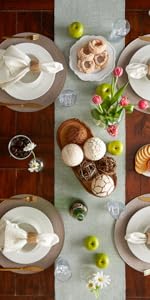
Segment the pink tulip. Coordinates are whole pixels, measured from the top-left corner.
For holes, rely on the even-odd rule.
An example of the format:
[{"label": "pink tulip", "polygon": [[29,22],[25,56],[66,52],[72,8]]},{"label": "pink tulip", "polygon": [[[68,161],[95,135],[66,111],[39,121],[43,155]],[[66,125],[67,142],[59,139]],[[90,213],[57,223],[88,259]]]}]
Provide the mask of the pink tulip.
[{"label": "pink tulip", "polygon": [[107,127],[107,131],[110,135],[114,137],[117,136],[118,132],[118,126],[116,125],[111,125]]},{"label": "pink tulip", "polygon": [[122,96],[121,100],[120,101],[120,105],[123,106],[123,107],[128,105],[129,103],[129,101],[127,97],[126,96]]},{"label": "pink tulip", "polygon": [[138,107],[142,110],[144,110],[148,108],[149,106],[149,105],[148,101],[147,101],[143,99],[141,99],[138,103]]},{"label": "pink tulip", "polygon": [[99,104],[99,106],[102,102],[102,98],[98,95],[94,95],[92,98],[93,103],[97,105]]},{"label": "pink tulip", "polygon": [[113,75],[116,77],[121,77],[123,73],[123,68],[118,66],[119,67],[116,67],[113,71]]}]

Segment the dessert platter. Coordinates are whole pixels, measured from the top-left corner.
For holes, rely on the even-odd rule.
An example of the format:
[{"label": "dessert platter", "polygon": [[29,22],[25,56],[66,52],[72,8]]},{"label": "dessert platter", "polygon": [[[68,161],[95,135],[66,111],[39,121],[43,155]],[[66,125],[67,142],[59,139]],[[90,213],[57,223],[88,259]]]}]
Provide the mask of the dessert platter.
[{"label": "dessert platter", "polygon": [[137,197],[128,203],[124,211],[116,222],[114,232],[114,241],[119,254],[121,257],[129,266],[138,271],[143,272],[150,269],[150,259],[149,261],[150,253],[150,249],[148,245],[142,244],[143,245],[137,244],[132,244],[128,242],[125,238],[126,234],[133,232],[141,232],[145,233],[148,229],[149,225],[150,202],[146,200],[150,198],[150,194],[146,194],[141,196]]},{"label": "dessert platter", "polygon": [[[26,41],[22,36],[28,36],[34,33],[27,32],[23,33],[16,34],[16,38],[7,39],[0,44],[0,50],[7,50],[11,46],[16,46],[17,51],[21,51],[35,62],[39,62],[38,67],[42,65],[43,67],[42,71],[39,72],[35,63],[30,73],[29,71],[23,78],[12,85],[6,86],[5,90],[0,89],[0,101],[5,104],[6,103],[9,108],[16,111],[27,112],[37,111],[45,108],[55,101],[62,89],[64,85],[66,77],[66,65],[64,57],[60,50],[57,47],[52,40],[40,34],[39,37],[36,41],[30,40]],[[58,63],[62,65],[62,70],[56,73],[44,71],[44,68],[48,70],[47,63]]]},{"label": "dessert platter", "polygon": [[[122,52],[118,60],[117,65],[122,67],[125,70],[128,64],[129,66],[130,62],[134,61],[135,63],[136,54],[138,58],[139,57],[137,62],[147,62],[147,48],[144,47],[149,45],[148,41],[144,41],[138,38],[137,38],[127,45],[123,51]],[[134,88],[132,79],[129,79],[129,83],[126,89],[126,95],[129,99],[131,103],[135,105],[135,109],[143,112],[149,114],[150,112],[149,108],[142,110],[139,108],[137,104],[141,98],[142,97],[143,99],[145,95],[147,99],[148,97],[149,99],[149,93],[146,92],[146,96],[145,93],[143,85],[141,88],[141,83],[144,80],[138,79],[136,85],[134,79]],[[127,72],[124,72],[122,76],[118,78],[118,86],[120,87],[126,83],[127,81],[128,83],[128,77]],[[144,82],[144,86],[148,84],[148,80],[150,79],[145,78]],[[141,59],[141,56],[142,50],[144,54],[145,53],[146,58],[142,57]],[[139,85],[140,87],[140,96],[138,93]],[[133,61],[132,61],[132,57],[133,57]],[[131,80],[131,85],[130,83]]]},{"label": "dessert platter", "polygon": [[[19,199],[20,201],[11,199],[3,201],[0,206],[0,215],[1,221],[7,220],[7,222],[11,222],[20,228],[34,235],[37,234],[39,235],[44,234],[54,234],[58,236],[58,239],[56,243],[50,246],[46,244],[41,244],[31,240],[31,244],[27,244],[22,248],[16,251],[0,251],[0,263],[3,268],[14,268],[13,272],[26,274],[38,272],[49,267],[51,265],[52,265],[59,254],[63,246],[64,238],[64,227],[63,222],[59,213],[55,207],[48,201],[38,196],[32,196],[36,198],[36,201],[27,202],[27,201]],[[21,198],[25,199],[25,197],[30,195],[18,195],[13,198]],[[40,270],[31,271],[30,268],[34,267],[38,266]],[[22,267],[28,267],[29,265],[29,270],[21,270]]]},{"label": "dessert platter", "polygon": [[104,37],[91,35],[92,36],[84,36],[73,45],[70,50],[69,63],[70,68],[71,68],[76,75],[82,80],[87,81],[100,81],[102,80],[111,73],[115,66],[115,50],[113,47]]},{"label": "dessert platter", "polygon": [[109,195],[113,192],[115,188],[117,183],[116,168],[116,161],[111,157],[106,155],[106,146],[104,142],[98,137],[94,137],[89,127],[84,123],[77,119],[72,118],[65,121],[60,125],[57,131],[57,142],[61,150],[61,156],[63,161],[67,166],[71,167],[75,175],[82,185],[88,192],[97,197],[101,198],[105,197]]},{"label": "dessert platter", "polygon": [[135,156],[135,169],[138,174],[141,174],[145,176],[150,177],[150,144],[145,144],[147,145],[142,146],[137,152]]}]

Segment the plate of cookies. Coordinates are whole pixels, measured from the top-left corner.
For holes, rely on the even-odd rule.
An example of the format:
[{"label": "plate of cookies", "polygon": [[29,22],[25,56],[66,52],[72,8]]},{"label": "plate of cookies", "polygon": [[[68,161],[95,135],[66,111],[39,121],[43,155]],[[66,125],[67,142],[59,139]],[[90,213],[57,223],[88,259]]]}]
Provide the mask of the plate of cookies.
[{"label": "plate of cookies", "polygon": [[135,156],[135,168],[136,172],[145,176],[146,176],[150,177],[150,144],[145,144],[147,145],[143,145],[137,152]]},{"label": "plate of cookies", "polygon": [[57,142],[59,147],[61,151],[61,157],[65,165],[72,168],[72,170],[79,181],[84,188],[91,194],[95,196],[100,198],[104,198],[110,195],[115,189],[117,184],[116,165],[116,161],[111,157],[106,155],[106,145],[103,140],[98,137],[94,137],[89,127],[83,122],[77,119],[73,118],[65,121],[60,125],[57,131]]},{"label": "plate of cookies", "polygon": [[104,37],[100,36],[90,35],[92,36],[84,36],[73,45],[70,50],[69,63],[69,65],[72,70],[81,80],[88,81],[100,81],[102,80],[112,72],[115,66],[116,53],[114,48],[113,47]]}]

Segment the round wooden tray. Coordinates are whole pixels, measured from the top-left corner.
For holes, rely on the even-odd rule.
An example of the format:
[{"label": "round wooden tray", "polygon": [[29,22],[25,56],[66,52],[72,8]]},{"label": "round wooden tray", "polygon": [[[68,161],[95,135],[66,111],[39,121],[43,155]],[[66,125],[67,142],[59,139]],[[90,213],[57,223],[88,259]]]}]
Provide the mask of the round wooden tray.
[{"label": "round wooden tray", "polygon": [[[62,150],[63,147],[68,144],[66,137],[66,133],[68,132],[69,127],[75,126],[75,127],[79,128],[81,125],[85,127],[83,128],[86,128],[87,134],[87,138],[86,140],[94,136],[91,130],[85,123],[80,121],[80,120],[73,118],[65,121],[60,125],[57,131],[57,137],[56,135],[57,141],[57,142],[61,150]],[[77,171],[77,167],[72,167],[72,169],[75,175],[78,179],[84,188],[91,194],[99,198],[106,198],[104,197],[100,197],[94,194],[91,189],[91,185],[93,178],[92,179],[87,181],[81,178],[80,177]],[[115,188],[117,183],[117,178],[116,174],[115,174],[111,176],[114,182]],[[83,148],[83,144],[80,144],[81,148]],[[97,172],[95,176],[98,174],[99,174],[98,169]]]}]

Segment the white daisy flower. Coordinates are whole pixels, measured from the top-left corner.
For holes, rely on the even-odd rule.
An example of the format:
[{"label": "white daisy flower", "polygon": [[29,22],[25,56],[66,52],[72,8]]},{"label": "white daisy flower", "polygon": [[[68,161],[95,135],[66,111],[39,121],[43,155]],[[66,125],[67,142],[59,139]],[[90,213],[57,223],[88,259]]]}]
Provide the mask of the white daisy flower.
[{"label": "white daisy flower", "polygon": [[103,274],[103,272],[97,272],[95,275],[94,273],[93,280],[96,286],[100,287],[101,289],[105,287],[107,287],[107,285],[109,285],[111,281],[110,276],[108,275]]},{"label": "white daisy flower", "polygon": [[88,289],[92,290],[96,289],[96,287],[95,282],[91,279],[90,279],[87,284]]},{"label": "white daisy flower", "polygon": [[38,172],[39,170],[39,163],[36,159],[32,159],[29,163],[29,168],[27,169],[31,172]]},{"label": "white daisy flower", "polygon": [[30,143],[28,143],[27,146],[26,145],[23,149],[23,151],[27,152],[25,151],[32,151],[36,146],[36,144],[32,142]]}]

